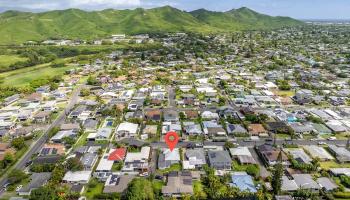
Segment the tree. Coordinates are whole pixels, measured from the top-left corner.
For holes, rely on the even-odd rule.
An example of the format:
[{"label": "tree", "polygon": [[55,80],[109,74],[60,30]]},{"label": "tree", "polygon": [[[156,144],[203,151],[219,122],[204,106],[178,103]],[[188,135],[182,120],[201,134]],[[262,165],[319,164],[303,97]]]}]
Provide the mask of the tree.
[{"label": "tree", "polygon": [[84,167],[80,160],[78,158],[74,157],[73,158],[69,158],[67,161],[66,166],[68,170],[75,171],[79,171],[84,169]]},{"label": "tree", "polygon": [[80,95],[84,97],[87,96],[91,95],[90,94],[90,90],[86,88],[82,88],[84,89],[81,89]]},{"label": "tree", "polygon": [[282,152],[281,150],[278,156],[277,163],[278,164],[275,164],[273,171],[271,184],[273,191],[274,194],[277,195],[281,192],[282,182],[283,169],[282,160]]},{"label": "tree", "polygon": [[179,114],[180,120],[184,120],[186,117],[184,113],[185,112],[180,112]]},{"label": "tree", "polygon": [[227,149],[234,148],[235,146],[232,142],[226,141],[224,147]]},{"label": "tree", "polygon": [[12,146],[18,150],[19,150],[25,147],[26,146],[25,141],[23,137],[16,137],[18,138],[14,138],[11,142],[11,146]]},{"label": "tree", "polygon": [[8,176],[8,179],[10,183],[14,184],[18,183],[27,178],[27,175],[21,170],[15,169],[11,171]]},{"label": "tree", "polygon": [[65,172],[64,166],[60,164],[61,165],[56,166],[52,173],[51,180],[49,181],[53,184],[59,184],[62,180],[64,176]]},{"label": "tree", "polygon": [[0,163],[2,163],[2,167],[5,168],[7,167],[14,162],[15,158],[14,158],[13,154],[6,152],[8,153],[5,153],[3,161]]},{"label": "tree", "polygon": [[152,184],[149,180],[136,178],[137,179],[132,180],[128,187],[126,194],[126,199],[142,200],[144,199],[151,200],[155,199],[154,191],[152,185]]},{"label": "tree", "polygon": [[87,80],[87,84],[90,85],[97,85],[98,83],[97,79],[95,78],[97,77],[89,76]]},{"label": "tree", "polygon": [[226,103],[226,99],[223,97],[219,97],[219,106],[224,106]]},{"label": "tree", "polygon": [[44,186],[37,189],[32,190],[29,198],[31,200],[53,200],[58,199],[56,192],[54,188],[51,188],[47,186]]},{"label": "tree", "polygon": [[246,168],[246,172],[250,175],[256,178],[258,178],[260,173],[260,170],[258,165],[250,165]]},{"label": "tree", "polygon": [[62,138],[63,143],[67,145],[71,146],[75,143],[75,139],[71,137],[67,137],[69,136]]},{"label": "tree", "polygon": [[208,197],[208,199],[220,199],[226,195],[227,193],[227,189],[226,185],[222,183],[219,177],[215,175],[214,170],[213,168],[210,168],[206,166],[204,168],[207,176],[203,178],[203,185],[205,186],[204,190],[206,193]]}]

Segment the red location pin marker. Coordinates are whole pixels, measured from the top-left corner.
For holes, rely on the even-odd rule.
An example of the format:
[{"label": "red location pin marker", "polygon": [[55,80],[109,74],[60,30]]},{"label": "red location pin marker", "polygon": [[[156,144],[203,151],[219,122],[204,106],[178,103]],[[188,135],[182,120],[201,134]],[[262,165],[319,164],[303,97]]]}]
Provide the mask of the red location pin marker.
[{"label": "red location pin marker", "polygon": [[173,150],[176,146],[178,142],[179,138],[176,132],[171,131],[169,132],[165,135],[165,141],[168,146],[170,150],[170,151],[174,151]]}]

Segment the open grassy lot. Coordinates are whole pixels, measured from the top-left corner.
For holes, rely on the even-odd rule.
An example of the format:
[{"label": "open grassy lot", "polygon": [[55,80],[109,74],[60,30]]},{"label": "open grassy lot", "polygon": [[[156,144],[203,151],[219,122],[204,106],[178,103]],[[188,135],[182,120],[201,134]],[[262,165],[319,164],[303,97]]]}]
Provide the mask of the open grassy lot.
[{"label": "open grassy lot", "polygon": [[26,61],[27,59],[28,58],[23,58],[16,55],[0,55],[0,70],[6,69],[11,65],[17,62],[22,61]]},{"label": "open grassy lot", "polygon": [[56,75],[62,75],[66,72],[65,71],[73,68],[73,66],[67,66],[59,68],[53,68],[49,66],[51,64],[47,63],[49,64],[44,64],[33,67],[25,68],[20,69],[11,71],[10,72],[0,73],[0,77],[2,77],[4,81],[2,85],[15,86],[23,86],[28,85],[30,81],[44,77],[52,77]]},{"label": "open grassy lot", "polygon": [[287,97],[291,97],[295,95],[295,92],[293,90],[287,91],[278,90],[274,93],[278,95],[278,96]]}]

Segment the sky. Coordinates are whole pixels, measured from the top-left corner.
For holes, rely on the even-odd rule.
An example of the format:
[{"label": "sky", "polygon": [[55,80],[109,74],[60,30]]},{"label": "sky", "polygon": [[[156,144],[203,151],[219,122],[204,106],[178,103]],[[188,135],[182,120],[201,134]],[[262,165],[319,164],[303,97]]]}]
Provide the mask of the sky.
[{"label": "sky", "polygon": [[129,9],[141,7],[144,8],[150,8],[168,5],[175,7],[182,10],[190,11],[202,8],[215,11],[226,11],[235,8],[246,7],[265,14],[276,16],[288,16],[299,19],[350,19],[350,0],[0,0],[0,12],[8,10],[17,10],[38,12],[50,10],[54,10],[72,8],[77,8],[87,10],[100,10],[109,8],[120,9]]}]

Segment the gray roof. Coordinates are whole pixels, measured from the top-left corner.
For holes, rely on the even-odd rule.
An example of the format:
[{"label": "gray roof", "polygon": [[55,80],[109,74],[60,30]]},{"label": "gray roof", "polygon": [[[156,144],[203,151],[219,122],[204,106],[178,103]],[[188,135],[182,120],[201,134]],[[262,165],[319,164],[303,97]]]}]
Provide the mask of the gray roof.
[{"label": "gray roof", "polygon": [[133,175],[124,175],[120,176],[120,175],[113,174],[109,176],[105,183],[105,187],[104,188],[103,193],[120,193],[124,192],[127,188],[128,184],[136,177]]},{"label": "gray roof", "polygon": [[298,186],[294,180],[287,179],[289,178],[286,176],[282,176],[282,186],[281,190],[284,191],[296,191],[298,188]]},{"label": "gray roof", "polygon": [[89,168],[93,167],[94,164],[97,158],[97,154],[93,153],[86,153],[81,159],[81,161],[84,166],[85,167]]},{"label": "gray roof", "polygon": [[231,162],[231,158],[229,154],[230,153],[226,151],[222,151],[218,150],[220,151],[208,151],[209,162],[212,163],[210,164],[216,163]]},{"label": "gray roof", "polygon": [[330,179],[326,177],[321,177],[316,180],[319,185],[323,188],[324,188],[328,191],[333,190],[339,187]]},{"label": "gray roof", "polygon": [[36,189],[40,187],[46,183],[50,178],[51,176],[51,172],[45,172],[41,173],[33,173],[30,178],[32,178],[31,179],[30,183],[26,186],[20,189],[19,192],[29,192],[29,194],[31,190]]},{"label": "gray roof", "polygon": [[342,147],[338,147],[334,145],[329,145],[329,147],[330,151],[334,153],[336,157],[337,160],[341,162],[349,162],[350,160],[350,153],[346,148]]},{"label": "gray roof", "polygon": [[320,186],[315,182],[310,174],[295,174],[291,176],[295,179],[294,180],[299,187],[303,189],[320,189]]},{"label": "gray roof", "polygon": [[112,132],[112,129],[108,128],[101,128],[103,129],[99,129],[97,133],[96,137],[100,137],[109,138]]},{"label": "gray roof", "polygon": [[229,124],[228,123],[227,128],[228,133],[247,133],[247,131],[242,125],[238,124]]},{"label": "gray roof", "polygon": [[205,164],[205,154],[204,149],[188,149],[185,154],[186,156],[186,158],[195,157],[196,157],[197,160],[202,160]]}]

